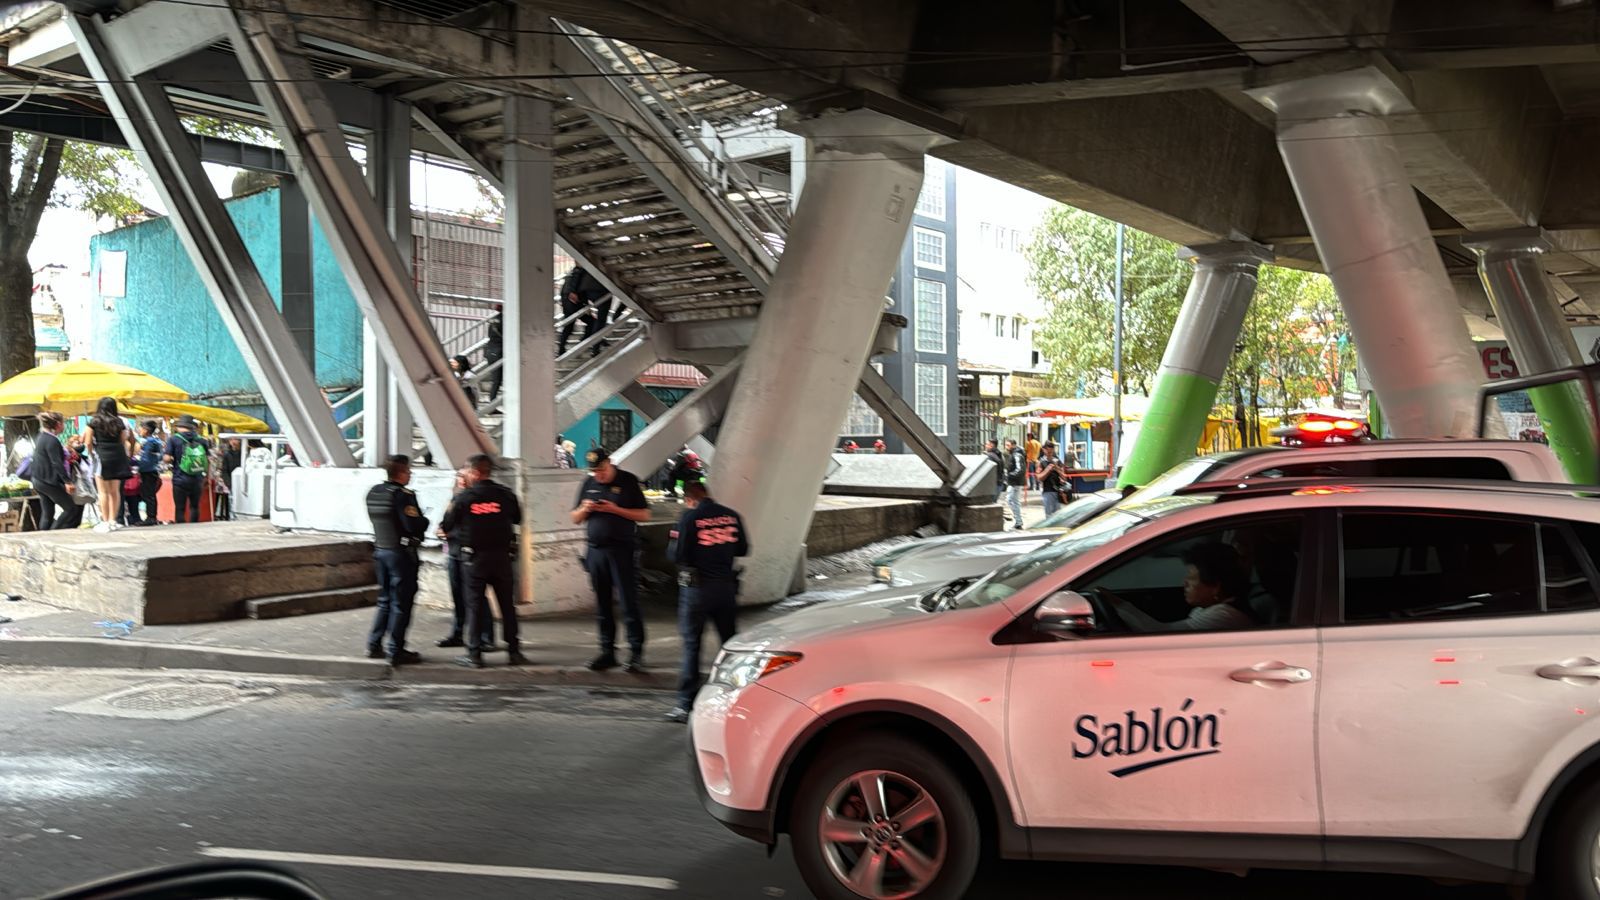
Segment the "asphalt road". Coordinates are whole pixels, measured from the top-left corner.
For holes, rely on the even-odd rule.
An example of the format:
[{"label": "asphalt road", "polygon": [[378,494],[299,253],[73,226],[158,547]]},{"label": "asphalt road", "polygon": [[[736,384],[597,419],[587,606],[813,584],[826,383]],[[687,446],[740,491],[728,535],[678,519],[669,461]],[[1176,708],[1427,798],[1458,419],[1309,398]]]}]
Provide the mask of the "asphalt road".
[{"label": "asphalt road", "polygon": [[[292,864],[332,898],[449,897],[599,900],[808,897],[784,845],[775,856],[728,833],[704,814],[686,781],[681,728],[658,720],[666,695],[567,688],[505,690],[256,681],[245,686],[263,696],[200,718],[178,721],[92,716],[59,708],[141,686],[175,682],[149,674],[0,673],[0,717],[6,732],[0,752],[0,898],[33,897],[113,873],[201,859],[208,854],[291,854]],[[1195,870],[1051,864],[1005,864],[986,874],[971,897],[1052,898],[1342,898],[1354,895],[1462,900],[1508,896],[1502,889],[1477,886],[1449,888],[1410,878],[1262,872],[1244,878]],[[148,694],[119,700],[120,712],[153,704]],[[472,865],[510,867],[493,875],[466,869]],[[396,870],[420,860],[436,871]]]}]

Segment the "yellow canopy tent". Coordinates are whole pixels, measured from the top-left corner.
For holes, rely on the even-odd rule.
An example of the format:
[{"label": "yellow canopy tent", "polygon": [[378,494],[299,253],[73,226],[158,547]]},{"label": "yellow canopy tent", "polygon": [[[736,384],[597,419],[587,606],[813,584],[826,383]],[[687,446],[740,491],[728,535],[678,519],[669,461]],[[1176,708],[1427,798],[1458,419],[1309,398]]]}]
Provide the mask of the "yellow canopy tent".
[{"label": "yellow canopy tent", "polygon": [[156,417],[173,419],[186,414],[205,424],[213,425],[224,431],[244,433],[265,433],[270,430],[265,422],[242,413],[195,404],[170,401],[122,404],[122,411],[127,415],[143,417]]},{"label": "yellow canopy tent", "polygon": [[45,409],[71,416],[91,414],[100,398],[108,396],[124,402],[185,401],[190,397],[187,392],[163,380],[134,368],[89,360],[69,360],[35,367],[0,383],[0,416],[29,415]]}]

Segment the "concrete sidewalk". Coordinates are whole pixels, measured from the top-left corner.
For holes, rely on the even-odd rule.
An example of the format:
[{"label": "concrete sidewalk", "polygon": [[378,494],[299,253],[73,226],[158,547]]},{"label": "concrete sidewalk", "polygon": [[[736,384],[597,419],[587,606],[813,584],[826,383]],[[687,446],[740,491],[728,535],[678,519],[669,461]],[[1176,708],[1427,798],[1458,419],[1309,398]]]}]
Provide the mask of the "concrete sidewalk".
[{"label": "concrete sidewalk", "polygon": [[[464,650],[434,646],[450,629],[450,614],[418,605],[407,642],[425,658],[421,664],[396,668],[365,657],[365,637],[374,612],[368,608],[268,620],[248,619],[189,625],[129,626],[89,612],[62,609],[28,601],[0,602],[0,615],[14,620],[0,626],[0,665],[103,668],[204,669],[244,673],[351,678],[392,678],[404,681],[476,684],[567,684],[666,689],[676,688],[681,649],[675,611],[661,599],[644,600],[647,670],[639,674],[590,672],[583,666],[598,650],[593,617],[526,620],[519,622],[522,648],[534,665],[510,668],[503,652],[487,654],[488,669],[462,669],[453,662]],[[741,610],[740,625],[745,627],[781,614],[771,608]],[[703,665],[708,666],[716,651],[716,635],[709,630]]]}]

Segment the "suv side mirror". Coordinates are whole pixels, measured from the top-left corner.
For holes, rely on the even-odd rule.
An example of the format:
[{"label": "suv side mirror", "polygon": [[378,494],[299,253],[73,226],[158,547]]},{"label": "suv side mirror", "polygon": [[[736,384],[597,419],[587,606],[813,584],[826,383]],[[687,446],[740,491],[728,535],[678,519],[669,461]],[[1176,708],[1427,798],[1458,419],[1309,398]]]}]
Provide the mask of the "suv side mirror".
[{"label": "suv side mirror", "polygon": [[1035,627],[1039,630],[1054,633],[1064,637],[1076,637],[1093,631],[1096,625],[1094,608],[1085,597],[1075,591],[1063,590],[1048,597],[1035,611]]}]

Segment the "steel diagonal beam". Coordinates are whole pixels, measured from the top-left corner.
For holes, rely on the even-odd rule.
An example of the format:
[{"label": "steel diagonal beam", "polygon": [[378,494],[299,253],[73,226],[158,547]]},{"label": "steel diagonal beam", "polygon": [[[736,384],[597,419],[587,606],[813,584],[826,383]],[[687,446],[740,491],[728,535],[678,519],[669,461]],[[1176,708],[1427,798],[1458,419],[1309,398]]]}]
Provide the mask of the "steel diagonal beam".
[{"label": "steel diagonal beam", "polygon": [[473,454],[497,452],[464,393],[456,387],[441,344],[415,292],[414,282],[340,130],[336,116],[305,57],[282,51],[278,40],[295,47],[294,32],[254,14],[241,13],[230,21],[229,39],[291,161],[357,301],[427,441],[444,466],[459,466]]},{"label": "steel diagonal beam", "polygon": [[311,365],[301,353],[234,224],[212,186],[163,86],[129,74],[119,63],[118,47],[130,35],[90,17],[71,16],[68,20],[84,60],[100,88],[103,97],[170,214],[171,221],[268,404],[285,426],[297,456],[307,463],[351,467],[356,463],[319,389]]},{"label": "steel diagonal beam", "polygon": [[943,482],[946,487],[953,487],[959,482],[964,466],[955,455],[898,394],[883,376],[869,365],[864,370],[856,394],[910,445],[913,450]]},{"label": "steel diagonal beam", "polygon": [[614,453],[615,465],[631,471],[654,471],[669,455],[719,422],[725,414],[736,384],[742,361],[742,357],[716,373],[705,383],[655,419]]}]

